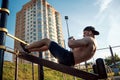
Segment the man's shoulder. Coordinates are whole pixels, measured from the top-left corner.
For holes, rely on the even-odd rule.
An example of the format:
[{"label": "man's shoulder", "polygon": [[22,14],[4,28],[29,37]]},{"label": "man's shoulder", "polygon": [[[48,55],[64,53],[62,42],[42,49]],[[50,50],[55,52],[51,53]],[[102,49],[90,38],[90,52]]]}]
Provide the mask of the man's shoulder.
[{"label": "man's shoulder", "polygon": [[90,43],[95,44],[95,39],[92,37],[85,37],[82,39],[89,43],[92,44]]},{"label": "man's shoulder", "polygon": [[82,39],[90,40],[94,40],[92,41],[96,40],[92,37],[85,37]]},{"label": "man's shoulder", "polygon": [[89,44],[93,44],[92,45],[94,44],[96,46],[97,46],[97,42],[95,38],[91,37],[87,37],[84,39],[87,39],[85,40],[89,42]]}]

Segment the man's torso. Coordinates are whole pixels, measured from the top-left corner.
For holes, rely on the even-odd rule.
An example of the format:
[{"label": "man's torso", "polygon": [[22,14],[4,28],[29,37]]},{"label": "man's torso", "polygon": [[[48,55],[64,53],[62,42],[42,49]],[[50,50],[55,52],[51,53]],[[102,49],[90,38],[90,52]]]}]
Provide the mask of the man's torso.
[{"label": "man's torso", "polygon": [[94,40],[95,39],[91,39],[91,41],[87,46],[83,46],[76,48],[75,47],[72,51],[74,56],[75,62],[76,64],[87,60],[91,58],[94,54],[96,50],[96,44]]}]

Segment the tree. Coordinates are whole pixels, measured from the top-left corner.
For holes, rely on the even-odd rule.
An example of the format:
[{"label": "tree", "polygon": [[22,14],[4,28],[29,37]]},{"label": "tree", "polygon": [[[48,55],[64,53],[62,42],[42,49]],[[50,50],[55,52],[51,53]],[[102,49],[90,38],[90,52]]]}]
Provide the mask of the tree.
[{"label": "tree", "polygon": [[115,53],[115,60],[116,62],[120,61],[120,57]]},{"label": "tree", "polygon": [[[110,65],[114,62],[112,62],[112,58],[113,57],[109,56],[105,58],[106,65]],[[120,57],[115,53],[114,58],[115,58],[115,62],[116,62],[120,61]]]}]

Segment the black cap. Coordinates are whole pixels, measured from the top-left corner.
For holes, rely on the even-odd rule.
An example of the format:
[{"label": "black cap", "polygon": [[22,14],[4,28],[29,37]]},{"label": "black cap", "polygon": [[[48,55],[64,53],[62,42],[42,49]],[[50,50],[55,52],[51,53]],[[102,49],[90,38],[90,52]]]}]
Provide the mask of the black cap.
[{"label": "black cap", "polygon": [[94,35],[99,35],[99,32],[95,30],[96,29],[92,26],[87,26],[84,30],[84,31],[88,30],[86,31],[92,31]]}]

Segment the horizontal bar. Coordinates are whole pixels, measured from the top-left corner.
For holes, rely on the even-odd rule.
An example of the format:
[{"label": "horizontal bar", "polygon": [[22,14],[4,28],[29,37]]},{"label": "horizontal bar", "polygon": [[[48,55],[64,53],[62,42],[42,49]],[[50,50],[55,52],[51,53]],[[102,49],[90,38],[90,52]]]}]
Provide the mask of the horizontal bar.
[{"label": "horizontal bar", "polygon": [[[14,54],[14,55],[18,55],[19,53],[19,51],[17,50],[11,50],[12,48],[4,46],[4,51]],[[1,45],[0,48],[1,50]],[[9,48],[9,49],[8,50],[8,48]]]},{"label": "horizontal bar", "polygon": [[59,71],[65,73],[78,77],[83,78],[81,79],[92,80],[98,80],[98,75],[96,74],[90,73],[80,70],[76,69],[72,67],[67,66],[60,64],[56,63],[43,59],[39,58],[35,56],[31,55],[21,52],[20,51],[21,55],[18,55],[18,57],[29,61],[40,65],[41,64],[46,67]]},{"label": "horizontal bar", "polygon": [[29,45],[29,44],[22,40],[8,33],[8,30],[5,28],[0,28],[0,31],[2,31],[6,32],[6,35],[18,41],[23,43],[24,44]]},{"label": "horizontal bar", "polygon": [[24,44],[29,45],[29,44],[22,40],[8,33],[7,32],[7,36],[8,36],[18,41],[23,43]]},{"label": "horizontal bar", "polygon": [[16,54],[16,52],[6,49],[5,51],[13,54]]}]

